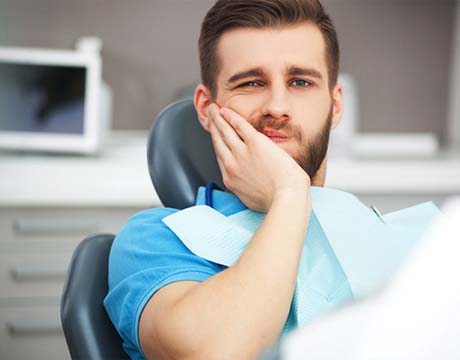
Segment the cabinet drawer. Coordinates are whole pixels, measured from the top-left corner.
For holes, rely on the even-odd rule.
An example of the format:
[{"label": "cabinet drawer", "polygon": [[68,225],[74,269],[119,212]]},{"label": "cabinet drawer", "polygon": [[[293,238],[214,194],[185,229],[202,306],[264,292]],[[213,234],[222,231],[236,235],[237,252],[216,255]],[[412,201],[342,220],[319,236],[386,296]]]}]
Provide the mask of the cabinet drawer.
[{"label": "cabinet drawer", "polygon": [[28,307],[0,307],[0,359],[18,360],[27,359],[32,359],[36,360],[45,359],[70,359],[70,357],[62,330],[58,306],[32,306]]},{"label": "cabinet drawer", "polygon": [[72,256],[71,252],[24,253],[14,253],[0,253],[0,299],[5,298],[30,297],[43,296],[61,296],[63,285],[68,265]]},{"label": "cabinet drawer", "polygon": [[34,244],[51,243],[61,244],[65,242],[70,242],[75,245],[84,238],[90,234],[103,232],[116,234],[121,228],[128,218],[143,209],[127,208],[116,209],[98,208],[11,208],[13,209],[0,208],[0,228],[1,230],[0,243],[15,243],[19,246],[32,243]]}]

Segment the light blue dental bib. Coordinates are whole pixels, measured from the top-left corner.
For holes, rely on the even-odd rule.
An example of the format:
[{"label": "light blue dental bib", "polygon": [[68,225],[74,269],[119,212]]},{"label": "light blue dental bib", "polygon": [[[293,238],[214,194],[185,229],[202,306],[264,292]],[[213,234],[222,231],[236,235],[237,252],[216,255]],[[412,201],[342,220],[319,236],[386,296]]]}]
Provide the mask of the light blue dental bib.
[{"label": "light blue dental bib", "polygon": [[[293,329],[307,324],[319,316],[356,297],[363,296],[381,286],[397,268],[413,247],[433,218],[439,214],[439,210],[430,202],[386,215],[381,219],[370,209],[349,193],[327,188],[311,187],[313,210],[311,214],[300,262],[296,285],[289,314],[281,336],[283,337]],[[183,210],[162,219],[192,253],[208,260],[228,267],[233,265],[238,259],[264,219],[266,214],[247,209],[230,216],[226,216],[208,206],[198,205]]]}]

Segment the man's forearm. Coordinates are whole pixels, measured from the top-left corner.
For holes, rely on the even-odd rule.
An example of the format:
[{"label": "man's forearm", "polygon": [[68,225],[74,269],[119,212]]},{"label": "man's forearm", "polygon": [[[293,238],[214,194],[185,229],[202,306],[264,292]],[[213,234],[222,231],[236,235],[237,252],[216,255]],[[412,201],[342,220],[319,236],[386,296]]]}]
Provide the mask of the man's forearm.
[{"label": "man's forearm", "polygon": [[[178,345],[174,352],[192,358],[246,359],[250,359],[275,343],[283,328],[288,315],[296,280],[301,253],[311,210],[309,196],[306,192],[301,194],[284,194],[275,199],[265,219],[236,264],[188,291],[174,306],[171,311],[172,317],[168,319],[169,326],[165,336],[175,336],[177,341],[172,342]],[[165,338],[165,342],[170,343],[171,338]]]}]

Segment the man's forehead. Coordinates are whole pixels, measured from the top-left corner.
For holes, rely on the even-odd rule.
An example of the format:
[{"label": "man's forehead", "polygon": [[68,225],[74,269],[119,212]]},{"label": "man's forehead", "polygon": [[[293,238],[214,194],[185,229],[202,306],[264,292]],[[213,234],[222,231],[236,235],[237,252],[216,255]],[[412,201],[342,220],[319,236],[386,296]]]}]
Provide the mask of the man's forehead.
[{"label": "man's forehead", "polygon": [[272,71],[287,73],[294,68],[315,70],[321,74],[323,78],[327,78],[326,46],[323,36],[315,24],[305,23],[300,25],[278,28],[264,28],[260,29],[246,28],[240,28],[228,31],[222,35],[217,47],[220,66],[220,74],[227,81],[236,74],[253,69],[263,70],[266,75],[270,75]]}]

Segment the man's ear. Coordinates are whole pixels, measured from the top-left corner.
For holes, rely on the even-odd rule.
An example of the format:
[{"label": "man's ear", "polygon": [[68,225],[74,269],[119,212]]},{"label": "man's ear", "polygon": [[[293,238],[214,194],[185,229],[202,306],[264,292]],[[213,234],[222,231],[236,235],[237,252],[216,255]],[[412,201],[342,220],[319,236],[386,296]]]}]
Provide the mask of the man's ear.
[{"label": "man's ear", "polygon": [[331,125],[331,129],[335,129],[339,124],[342,118],[343,113],[344,111],[343,90],[342,85],[341,85],[337,83],[334,88],[332,92],[332,104],[333,108]]},{"label": "man's ear", "polygon": [[194,99],[194,104],[197,114],[200,123],[205,130],[209,133],[209,118],[207,112],[207,108],[212,102],[211,96],[210,92],[206,86],[200,83],[195,90]]}]

